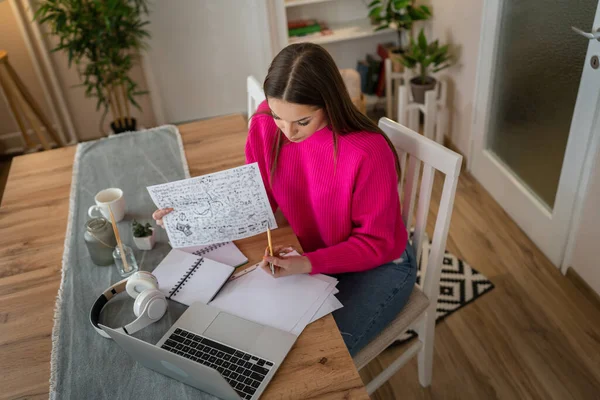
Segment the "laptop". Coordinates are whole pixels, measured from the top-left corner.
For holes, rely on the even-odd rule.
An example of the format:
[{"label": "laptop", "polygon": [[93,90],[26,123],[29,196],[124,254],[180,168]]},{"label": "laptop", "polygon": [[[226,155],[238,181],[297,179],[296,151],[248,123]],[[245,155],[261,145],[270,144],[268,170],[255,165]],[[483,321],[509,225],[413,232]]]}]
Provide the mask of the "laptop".
[{"label": "laptop", "polygon": [[134,359],[146,367],[225,400],[258,399],[281,364],[296,340],[297,336],[281,330],[243,319],[211,306],[196,302],[189,307],[159,341],[156,346],[105,326],[99,325],[118,345]]}]

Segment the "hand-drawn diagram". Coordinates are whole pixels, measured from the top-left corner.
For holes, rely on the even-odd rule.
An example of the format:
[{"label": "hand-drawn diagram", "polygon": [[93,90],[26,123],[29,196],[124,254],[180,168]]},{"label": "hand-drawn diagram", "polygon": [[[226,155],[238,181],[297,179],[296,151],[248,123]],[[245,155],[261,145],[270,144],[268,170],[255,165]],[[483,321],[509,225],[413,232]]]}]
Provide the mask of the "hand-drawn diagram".
[{"label": "hand-drawn diagram", "polygon": [[179,231],[183,232],[186,236],[188,236],[192,235],[192,233],[190,229],[191,228],[189,224],[182,224],[178,222],[176,225],[176,229]]},{"label": "hand-drawn diagram", "polygon": [[207,245],[245,238],[265,232],[268,226],[272,229],[277,227],[257,164],[255,163],[203,176],[147,187],[151,197],[158,208],[172,207],[174,211],[166,216],[163,221],[172,246],[175,248],[200,245]]}]

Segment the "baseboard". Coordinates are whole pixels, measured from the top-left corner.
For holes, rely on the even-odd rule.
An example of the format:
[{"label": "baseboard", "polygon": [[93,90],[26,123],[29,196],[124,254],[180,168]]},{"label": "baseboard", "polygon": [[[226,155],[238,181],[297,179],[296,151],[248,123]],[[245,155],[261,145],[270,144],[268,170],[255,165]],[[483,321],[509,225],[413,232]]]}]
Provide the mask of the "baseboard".
[{"label": "baseboard", "polygon": [[[37,136],[33,130],[29,129],[27,133],[32,142],[36,145],[34,148],[27,151],[23,144],[23,140],[20,131],[0,134],[0,156],[6,156],[10,157],[36,151],[43,150],[43,146],[39,142]],[[48,143],[52,149],[59,147],[49,136],[46,136]],[[67,146],[77,144],[77,141],[70,140],[64,144]],[[41,126],[42,133],[47,135],[45,128]]]},{"label": "baseboard", "polygon": [[582,277],[575,271],[573,267],[569,267],[565,275],[584,296],[593,303],[596,307],[600,309],[600,295],[594,291]]},{"label": "baseboard", "polygon": [[461,170],[466,172],[467,165],[467,161],[466,157],[458,148],[452,141],[449,136],[445,135],[444,138],[444,146],[453,151],[459,154],[463,157],[462,162],[462,166]]},{"label": "baseboard", "polygon": [[[2,142],[2,148],[3,146],[2,154],[5,155],[12,156],[26,153],[26,149],[23,144],[23,140],[21,136],[21,132],[12,132],[0,135],[0,142]],[[27,133],[33,143],[36,145],[33,151],[38,151],[42,149],[42,145],[38,143],[38,139],[33,130],[28,130]],[[48,142],[51,148],[56,148],[57,146],[55,142],[48,138]]]},{"label": "baseboard", "polygon": [[[3,148],[2,155],[7,155],[11,156],[25,153],[26,149],[23,144],[23,140],[20,131],[16,131],[2,134],[0,134],[0,148]],[[36,146],[33,150],[34,151],[43,149],[35,133],[32,129],[27,129],[27,135]],[[42,133],[46,138],[51,148],[55,148],[59,146],[52,140],[46,132],[45,128],[41,126]]]}]

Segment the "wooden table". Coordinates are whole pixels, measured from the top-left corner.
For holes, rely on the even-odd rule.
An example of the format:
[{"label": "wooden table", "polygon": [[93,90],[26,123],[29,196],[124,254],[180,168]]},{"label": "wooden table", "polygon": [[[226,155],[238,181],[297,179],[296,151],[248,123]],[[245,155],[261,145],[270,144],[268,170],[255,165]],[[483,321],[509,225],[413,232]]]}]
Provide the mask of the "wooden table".
[{"label": "wooden table", "polygon": [[[0,398],[48,398],[51,343],[54,304],[59,287],[73,163],[75,147],[68,147],[17,157],[13,160],[0,210],[0,361]],[[341,337],[333,318],[329,315],[309,325],[302,334],[267,389],[262,398],[289,398],[298,399],[321,398],[346,398],[367,399],[368,395]],[[245,119],[238,114],[179,126],[192,176],[209,173],[243,164],[247,127]],[[263,235],[236,242],[252,265],[262,257],[266,240]],[[276,233],[276,243],[299,245],[289,226],[284,224]]]}]

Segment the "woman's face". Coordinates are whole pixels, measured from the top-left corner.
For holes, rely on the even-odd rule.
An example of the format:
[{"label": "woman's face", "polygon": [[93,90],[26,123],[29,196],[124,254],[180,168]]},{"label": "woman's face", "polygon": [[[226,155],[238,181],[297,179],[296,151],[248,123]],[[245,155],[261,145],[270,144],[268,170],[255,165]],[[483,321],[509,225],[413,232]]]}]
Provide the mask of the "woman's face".
[{"label": "woman's face", "polygon": [[297,143],[302,141],[308,138],[315,132],[325,127],[328,122],[326,118],[324,110],[311,106],[289,103],[279,99],[269,98],[268,103],[273,117],[276,124],[290,141]]}]

